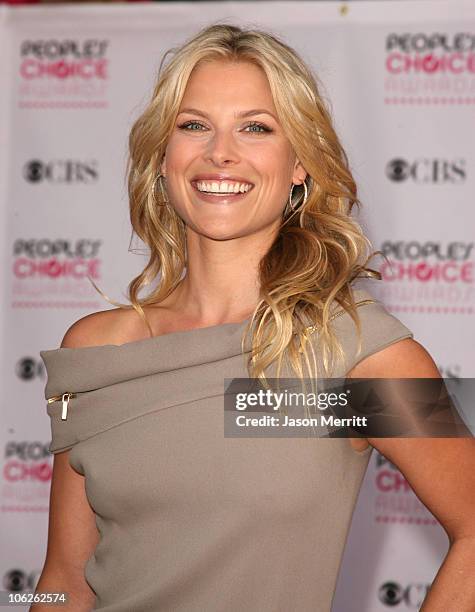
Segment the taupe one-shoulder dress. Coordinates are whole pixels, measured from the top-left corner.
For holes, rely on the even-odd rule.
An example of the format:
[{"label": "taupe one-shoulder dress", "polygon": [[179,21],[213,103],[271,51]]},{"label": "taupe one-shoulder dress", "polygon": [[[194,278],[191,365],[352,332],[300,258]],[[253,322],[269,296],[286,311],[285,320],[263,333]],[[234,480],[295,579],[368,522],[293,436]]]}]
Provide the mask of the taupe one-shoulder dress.
[{"label": "taupe one-shoulder dress", "polygon": [[[63,401],[55,399],[46,405],[52,429],[51,453],[70,449],[70,465],[85,478],[87,496],[95,515],[101,539],[85,567],[85,577],[96,594],[95,610],[113,612],[329,612],[352,515],[372,448],[357,453],[346,438],[231,438],[223,436],[223,402],[224,378],[248,377],[240,340],[247,321],[177,332],[120,345],[45,350],[40,352],[47,370],[46,399],[72,392],[63,421]],[[363,350],[357,358],[355,324],[346,313],[335,316],[332,323],[345,348],[346,362],[334,376],[342,377],[361,359],[413,333],[366,291],[358,288],[355,292],[363,333]]]}]

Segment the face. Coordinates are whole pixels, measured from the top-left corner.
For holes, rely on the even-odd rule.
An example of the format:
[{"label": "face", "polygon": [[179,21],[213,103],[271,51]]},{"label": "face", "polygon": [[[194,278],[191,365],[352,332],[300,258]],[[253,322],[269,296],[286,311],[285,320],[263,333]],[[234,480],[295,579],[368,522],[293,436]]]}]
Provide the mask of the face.
[{"label": "face", "polygon": [[[266,75],[259,67],[247,62],[212,61],[197,66],[191,74],[167,148],[161,168],[170,203],[191,231],[216,239],[228,239],[259,232],[267,228],[279,227],[292,183],[299,184],[305,179],[306,173],[297,159],[278,119]],[[211,193],[218,188],[224,195]]]}]

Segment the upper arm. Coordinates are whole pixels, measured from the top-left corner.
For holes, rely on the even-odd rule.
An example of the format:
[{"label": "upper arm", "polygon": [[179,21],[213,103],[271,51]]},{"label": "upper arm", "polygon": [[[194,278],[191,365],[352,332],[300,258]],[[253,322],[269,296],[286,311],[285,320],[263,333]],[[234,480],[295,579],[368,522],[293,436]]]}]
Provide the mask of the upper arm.
[{"label": "upper arm", "polygon": [[91,556],[99,540],[99,535],[96,524],[94,513],[88,502],[85,490],[85,478],[74,470],[69,463],[69,450],[54,454],[50,496],[48,539],[44,572],[58,573],[68,586],[77,592],[93,594],[85,580],[84,570],[87,559]]},{"label": "upper arm", "polygon": [[[46,563],[59,564],[81,573],[85,562],[92,552],[98,540],[97,528],[95,522],[95,516],[88,502],[85,490],[85,478],[73,469],[69,462],[70,450],[55,453],[53,461],[53,468],[50,497],[49,531]],[[76,348],[100,344],[108,330],[108,310],[87,315],[77,321],[66,331],[61,344],[61,348]]]},{"label": "upper arm", "polygon": [[[84,571],[86,562],[93,552],[99,540],[99,535],[95,520],[95,515],[87,499],[84,476],[75,471],[70,464],[70,450],[54,453],[50,497],[47,552],[44,566],[39,585],[50,588],[53,583],[65,590],[66,585],[74,594],[80,594],[81,601],[93,603],[95,595],[85,580]],[[77,321],[67,330],[61,344],[61,348],[76,348],[100,344],[109,339],[111,332],[111,311],[103,311],[88,315]]]},{"label": "upper arm", "polygon": [[[391,461],[402,473],[417,496],[442,525],[451,541],[457,538],[475,536],[475,441],[473,437],[457,438],[439,438],[422,437],[418,438],[367,438],[368,442]],[[433,359],[423,346],[411,339],[404,339],[370,356],[355,366],[349,375],[354,378],[440,378],[440,374]]]}]

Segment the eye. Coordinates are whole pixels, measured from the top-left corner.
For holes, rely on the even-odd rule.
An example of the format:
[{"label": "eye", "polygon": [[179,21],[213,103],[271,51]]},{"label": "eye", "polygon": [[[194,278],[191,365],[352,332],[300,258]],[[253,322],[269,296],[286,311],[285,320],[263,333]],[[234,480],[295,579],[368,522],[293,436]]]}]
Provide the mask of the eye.
[{"label": "eye", "polygon": [[259,128],[263,131],[251,130],[251,131],[256,133],[260,133],[271,132],[273,131],[265,125],[265,124],[257,122],[250,122],[247,127],[250,128]]},{"label": "eye", "polygon": [[205,127],[200,122],[194,121],[190,121],[178,126],[180,130],[181,129],[191,131],[199,131],[201,130],[188,129],[189,126],[193,125],[197,125],[203,127]]},{"label": "eye", "polygon": [[[257,128],[255,129],[251,129],[249,133],[269,133],[274,131],[268,127],[264,124],[259,122],[250,122],[245,128]],[[203,131],[199,128],[207,128],[203,124],[194,120],[192,120],[178,126],[178,128],[187,131]],[[196,129],[191,126],[198,126],[198,129]]]}]

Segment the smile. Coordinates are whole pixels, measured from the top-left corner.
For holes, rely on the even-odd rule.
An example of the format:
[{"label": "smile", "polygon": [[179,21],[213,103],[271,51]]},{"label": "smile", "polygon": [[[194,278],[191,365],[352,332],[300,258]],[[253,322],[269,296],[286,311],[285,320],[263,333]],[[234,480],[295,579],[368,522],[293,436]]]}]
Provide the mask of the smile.
[{"label": "smile", "polygon": [[241,200],[253,189],[254,185],[249,183],[229,181],[210,181],[201,180],[197,181],[190,181],[194,190],[202,200],[209,202],[233,201]]},{"label": "smile", "polygon": [[213,193],[240,193],[249,191],[253,186],[252,184],[248,183],[233,181],[212,181],[199,180],[191,182],[200,192]]}]

